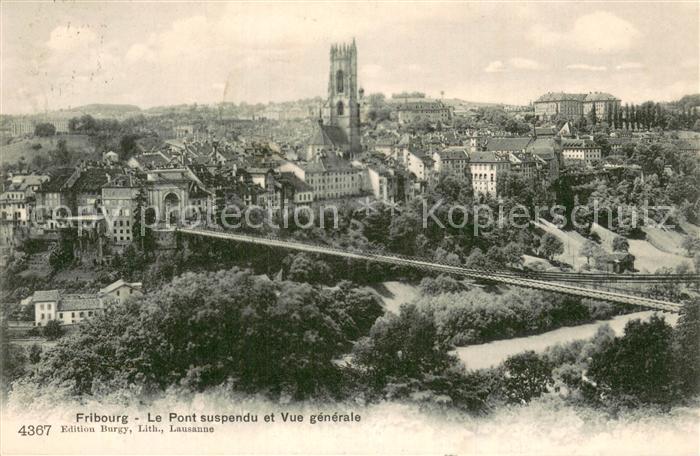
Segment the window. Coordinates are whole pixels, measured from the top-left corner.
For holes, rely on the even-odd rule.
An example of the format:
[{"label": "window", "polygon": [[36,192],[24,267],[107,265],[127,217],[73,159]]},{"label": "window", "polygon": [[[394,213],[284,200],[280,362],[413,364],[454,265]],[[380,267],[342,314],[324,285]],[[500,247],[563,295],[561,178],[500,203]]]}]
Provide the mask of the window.
[{"label": "window", "polygon": [[344,91],[344,75],[342,70],[338,70],[336,73],[336,89],[338,93],[343,93]]},{"label": "window", "polygon": [[344,105],[342,101],[339,101],[337,104],[337,115],[344,115]]},{"label": "window", "polygon": [[75,318],[75,312],[72,312],[71,314],[71,318]]},{"label": "window", "polygon": [[63,313],[59,313],[59,318],[62,319],[63,319]]},{"label": "window", "polygon": [[120,295],[120,291],[118,289],[116,292],[117,297],[118,296]]},{"label": "window", "polygon": [[43,313],[41,313],[41,320],[45,319],[45,314]]},{"label": "window", "polygon": [[82,319],[84,316],[84,312],[80,312],[80,314],[79,314]]},{"label": "window", "polygon": [[39,309],[43,311],[44,309],[44,304],[42,304],[44,303],[40,304]]}]

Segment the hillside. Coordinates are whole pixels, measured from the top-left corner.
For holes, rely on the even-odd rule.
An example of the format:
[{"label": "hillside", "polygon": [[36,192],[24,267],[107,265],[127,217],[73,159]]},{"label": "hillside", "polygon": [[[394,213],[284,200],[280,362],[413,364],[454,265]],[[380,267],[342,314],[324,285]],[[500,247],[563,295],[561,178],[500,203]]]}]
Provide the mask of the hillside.
[{"label": "hillside", "polygon": [[[635,268],[642,273],[652,273],[660,268],[667,267],[674,268],[680,264],[686,262],[690,262],[690,259],[680,255],[663,251],[656,247],[650,242],[646,240],[637,240],[629,239],[629,252],[635,256]],[[593,224],[591,231],[596,233],[600,236],[602,244],[607,251],[612,251],[612,241],[617,235],[611,231],[597,224]],[[667,239],[661,242],[673,242]]]},{"label": "hillside", "polygon": [[[17,163],[22,156],[27,163],[31,163],[35,156],[41,156],[48,157],[49,151],[55,149],[59,139],[66,139],[68,150],[72,150],[86,156],[94,153],[94,148],[90,142],[90,138],[86,135],[76,135],[71,134],[49,137],[37,137],[16,142],[6,145],[0,146],[0,163]],[[36,149],[32,148],[36,144],[40,144],[42,148]]]}]

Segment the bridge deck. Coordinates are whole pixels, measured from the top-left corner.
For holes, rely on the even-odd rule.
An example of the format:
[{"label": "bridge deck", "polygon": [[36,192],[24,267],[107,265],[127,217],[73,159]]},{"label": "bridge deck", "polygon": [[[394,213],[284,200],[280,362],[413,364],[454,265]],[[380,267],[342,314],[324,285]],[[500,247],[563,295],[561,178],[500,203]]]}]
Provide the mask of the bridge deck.
[{"label": "bridge deck", "polygon": [[326,246],[322,246],[300,242],[206,229],[196,228],[179,228],[178,231],[187,234],[283,248],[308,252],[405,266],[447,273],[471,278],[480,279],[517,286],[618,303],[634,305],[665,311],[677,312],[681,309],[681,304],[625,293],[601,290],[596,288],[570,284],[551,280],[538,280],[519,276],[507,271],[499,272],[482,270],[431,262],[416,258],[382,254],[375,254],[363,252],[354,252]]}]

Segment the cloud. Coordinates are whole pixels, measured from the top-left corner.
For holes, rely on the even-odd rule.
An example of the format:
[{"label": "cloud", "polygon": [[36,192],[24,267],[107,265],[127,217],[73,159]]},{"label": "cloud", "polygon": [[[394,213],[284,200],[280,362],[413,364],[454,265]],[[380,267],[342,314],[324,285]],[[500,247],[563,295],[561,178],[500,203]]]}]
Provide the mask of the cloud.
[{"label": "cloud", "polygon": [[580,64],[571,64],[566,66],[567,69],[572,70],[591,71],[596,72],[600,72],[607,71],[607,67],[603,66],[598,66],[586,64],[578,63]]},{"label": "cloud", "polygon": [[539,70],[543,68],[541,64],[533,60],[524,58],[515,57],[508,59],[507,64],[500,60],[492,61],[484,68],[484,71],[488,73],[503,72],[514,69],[521,70]]},{"label": "cloud", "polygon": [[492,61],[485,67],[484,71],[488,73],[492,73],[501,72],[505,71],[505,66],[503,62],[499,60],[495,61]]},{"label": "cloud", "polygon": [[615,69],[619,71],[626,70],[636,70],[643,69],[644,65],[638,62],[623,62],[615,67]]},{"label": "cloud", "polygon": [[554,47],[571,48],[590,53],[613,53],[631,49],[638,42],[642,35],[633,24],[611,13],[603,11],[596,11],[579,17],[571,26],[562,31],[552,30],[549,25],[535,24],[530,28],[529,37],[536,45],[543,47]]},{"label": "cloud", "polygon": [[92,44],[97,41],[97,34],[88,27],[81,27],[71,26],[70,23],[66,26],[60,26],[53,29],[46,44],[51,49],[57,51],[68,51],[87,46]]}]

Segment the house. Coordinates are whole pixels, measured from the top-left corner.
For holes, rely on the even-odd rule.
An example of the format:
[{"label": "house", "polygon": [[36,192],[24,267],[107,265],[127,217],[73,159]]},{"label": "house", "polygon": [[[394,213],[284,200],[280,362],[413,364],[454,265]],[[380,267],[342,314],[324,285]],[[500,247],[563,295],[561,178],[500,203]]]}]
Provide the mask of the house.
[{"label": "house", "polygon": [[325,156],[320,156],[314,161],[296,163],[290,162],[284,163],[278,167],[278,171],[292,173],[302,181],[311,186],[313,190],[313,200],[334,199],[360,195],[363,189],[365,169],[353,167],[352,163],[334,154],[329,154]]},{"label": "house", "polygon": [[602,270],[607,272],[614,273],[634,272],[634,264],[635,258],[632,254],[625,252],[615,252],[596,256],[595,261],[596,269]]},{"label": "house", "polygon": [[127,166],[133,169],[138,169],[142,171],[162,167],[167,165],[172,161],[173,157],[161,151],[156,152],[151,152],[131,157],[127,162]]},{"label": "house", "polygon": [[510,171],[511,166],[509,153],[488,151],[477,151],[472,154],[470,164],[470,171],[472,175],[472,185],[474,193],[497,195],[497,183],[499,178],[506,172]]},{"label": "house", "polygon": [[142,296],[141,283],[130,283],[119,280],[102,289],[97,293],[67,293],[62,290],[48,290],[36,291],[29,297],[22,301],[23,305],[33,305],[35,312],[35,326],[45,326],[49,321],[56,320],[65,325],[73,325],[102,313],[110,303],[122,302],[132,296]]},{"label": "house", "polygon": [[570,165],[575,164],[588,166],[592,166],[593,163],[602,159],[602,152],[600,147],[595,144],[592,140],[586,139],[562,139],[562,155],[565,163]]},{"label": "house", "polygon": [[519,152],[525,152],[528,146],[533,140],[531,137],[495,137],[493,138],[489,138],[485,145],[484,150],[492,152],[500,152],[504,153]]},{"label": "house", "polygon": [[419,181],[424,181],[428,180],[433,169],[434,161],[430,155],[418,149],[403,149],[403,154],[402,161],[408,171]]},{"label": "house", "polygon": [[119,158],[118,154],[112,151],[107,151],[109,152],[104,153],[102,157],[103,161],[113,163],[119,162]]},{"label": "house", "polygon": [[142,282],[134,282],[130,283],[120,279],[115,282],[101,289],[99,293],[102,296],[122,302],[131,297],[135,297],[143,295],[142,286]]},{"label": "house", "polygon": [[529,144],[526,150],[538,163],[539,174],[540,178],[549,182],[554,182],[560,176],[561,160],[561,146],[559,142],[553,138],[547,137],[543,138],[537,138]]},{"label": "house", "polygon": [[434,170],[439,173],[446,172],[453,172],[461,175],[465,173],[469,166],[469,155],[465,147],[451,146],[439,151],[434,152],[432,156],[434,163]]},{"label": "house", "polygon": [[49,175],[28,174],[30,175],[14,175],[5,183],[4,190],[0,195],[0,219],[7,221],[13,221],[18,223],[23,226],[27,226],[30,216],[30,208],[35,199],[35,192],[41,188],[41,185],[49,179]]},{"label": "house", "polygon": [[441,101],[424,98],[405,98],[398,103],[395,108],[397,119],[400,124],[410,123],[417,120],[426,120],[432,122],[449,122],[452,118],[452,108]]},{"label": "house", "polygon": [[139,183],[132,175],[121,175],[114,178],[102,186],[102,213],[104,214],[107,226],[107,234],[111,239],[113,244],[120,246],[124,246],[130,244],[134,238],[132,232],[135,222],[134,217],[137,205],[137,197],[140,191]]}]

